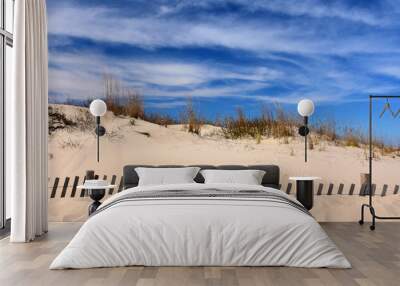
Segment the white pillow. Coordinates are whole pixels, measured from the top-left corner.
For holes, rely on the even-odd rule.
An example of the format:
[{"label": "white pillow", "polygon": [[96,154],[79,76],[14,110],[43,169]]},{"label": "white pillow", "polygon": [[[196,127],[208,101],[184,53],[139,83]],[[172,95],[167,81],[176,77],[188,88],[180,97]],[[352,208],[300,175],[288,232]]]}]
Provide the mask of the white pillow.
[{"label": "white pillow", "polygon": [[207,169],[200,172],[204,178],[206,184],[213,183],[247,184],[250,185],[261,185],[264,176],[266,172],[261,170],[219,170]]},{"label": "white pillow", "polygon": [[137,167],[135,170],[139,177],[138,186],[154,185],[175,184],[194,183],[194,179],[201,168],[195,167],[188,167],[166,168],[156,168]]}]

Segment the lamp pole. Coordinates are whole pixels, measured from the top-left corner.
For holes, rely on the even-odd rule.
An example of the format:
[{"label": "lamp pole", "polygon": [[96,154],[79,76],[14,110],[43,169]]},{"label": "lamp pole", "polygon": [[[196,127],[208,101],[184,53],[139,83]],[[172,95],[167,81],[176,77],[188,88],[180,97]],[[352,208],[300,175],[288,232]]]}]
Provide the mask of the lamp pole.
[{"label": "lamp pole", "polygon": [[308,116],[305,116],[304,119],[304,124],[306,128],[305,139],[305,162],[307,162],[307,137],[309,132],[307,131],[309,130],[308,127]]},{"label": "lamp pole", "polygon": [[99,158],[100,150],[99,151],[100,145],[100,137],[99,133],[100,121],[100,116],[96,116],[96,121],[97,125],[96,127],[97,141],[97,162],[99,162]]}]

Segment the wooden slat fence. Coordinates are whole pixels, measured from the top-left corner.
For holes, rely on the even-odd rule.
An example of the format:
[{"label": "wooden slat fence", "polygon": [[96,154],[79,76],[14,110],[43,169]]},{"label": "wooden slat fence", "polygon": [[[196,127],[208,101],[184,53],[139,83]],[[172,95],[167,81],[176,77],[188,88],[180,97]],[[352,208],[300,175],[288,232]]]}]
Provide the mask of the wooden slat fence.
[{"label": "wooden slat fence", "polygon": [[[74,176],[73,180],[69,177],[62,178],[58,177],[54,178],[49,178],[48,183],[49,181],[48,189],[49,187],[50,198],[64,198],[68,197],[73,198],[82,198],[86,196],[85,190],[78,191],[77,186],[84,184],[86,177],[84,176]],[[330,183],[326,184],[322,183],[316,183],[314,187],[315,195],[319,196],[324,195],[351,195],[367,196],[369,192],[367,184],[362,184],[357,192],[355,182],[347,186],[342,183],[336,184],[336,189],[334,183]],[[384,196],[399,194],[400,185],[394,185],[392,190],[388,184],[384,184],[378,187],[376,184],[373,184],[372,191],[373,195]],[[118,185],[115,189],[110,189],[106,195],[111,195],[117,192],[121,192],[123,189],[123,176],[112,175],[109,183]],[[295,194],[295,188],[291,182],[286,183],[288,184],[280,184],[280,189],[288,194]],[[104,175],[101,177],[105,180],[110,176]],[[95,174],[95,179],[102,176],[96,175]],[[70,189],[70,197],[68,195]]]}]

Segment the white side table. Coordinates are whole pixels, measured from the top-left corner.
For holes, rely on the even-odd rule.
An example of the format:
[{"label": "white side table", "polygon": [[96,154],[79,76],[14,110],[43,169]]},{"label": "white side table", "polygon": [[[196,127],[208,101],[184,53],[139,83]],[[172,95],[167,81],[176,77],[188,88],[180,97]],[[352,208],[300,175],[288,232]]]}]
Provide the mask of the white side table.
[{"label": "white side table", "polygon": [[100,200],[105,196],[105,192],[107,189],[111,189],[116,187],[116,185],[98,186],[90,186],[90,187],[83,185],[81,185],[76,188],[81,189],[86,189],[90,197],[94,202],[88,207],[88,211],[89,217],[93,212],[97,211],[96,210],[101,204]]},{"label": "white side table", "polygon": [[319,177],[314,177],[310,176],[308,177],[289,177],[289,181],[290,180],[296,181],[296,198],[307,210],[311,210],[313,206],[313,200],[314,194],[313,190],[314,180],[322,179]]}]

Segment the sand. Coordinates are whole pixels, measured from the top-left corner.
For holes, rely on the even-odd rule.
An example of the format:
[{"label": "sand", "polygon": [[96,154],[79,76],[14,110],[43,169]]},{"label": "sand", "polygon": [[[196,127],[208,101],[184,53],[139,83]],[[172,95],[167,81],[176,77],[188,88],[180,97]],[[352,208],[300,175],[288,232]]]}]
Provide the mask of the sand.
[{"label": "sand", "polygon": [[[107,130],[106,136],[102,137],[100,143],[101,158],[99,164],[96,160],[96,137],[92,130],[82,131],[77,128],[57,131],[49,138],[49,172],[50,182],[56,177],[64,177],[83,176],[86,170],[91,169],[100,175],[121,175],[123,166],[129,164],[147,164],[151,165],[172,164],[243,164],[276,164],[280,166],[282,187],[286,190],[289,176],[317,176],[323,178],[316,184],[323,183],[323,193],[327,193],[329,184],[333,184],[333,193],[336,194],[340,184],[344,184],[343,193],[348,193],[351,184],[355,184],[355,193],[360,189],[360,173],[368,173],[367,149],[361,148],[337,146],[330,142],[314,140],[314,149],[309,151],[309,163],[304,163],[304,142],[302,137],[290,138],[286,141],[282,139],[262,139],[259,143],[253,139],[230,140],[223,137],[219,127],[207,125],[202,128],[200,135],[191,134],[186,131],[183,125],[175,125],[164,127],[141,120],[134,120],[134,125],[131,124],[132,119],[124,117],[117,117],[109,112],[102,119],[102,124]],[[397,174],[400,166],[400,157],[382,156],[374,162],[374,182],[377,186],[377,191],[380,192],[384,184],[388,185],[387,197],[380,198],[383,211],[399,212],[400,206],[397,202],[397,196],[392,195],[395,185],[399,183]],[[359,211],[358,206],[365,198],[354,196],[336,196],[321,196],[316,201],[315,212],[320,220],[338,220],[342,221],[355,220]],[[85,205],[74,209],[84,209],[84,212],[69,219],[73,220],[77,217],[84,217],[89,200],[65,199],[50,199],[50,209],[57,208],[61,214],[55,213],[50,216],[57,220],[66,220],[69,206],[59,207],[63,200],[73,201],[77,205]],[[71,119],[85,111],[81,108],[64,105],[53,105]]]}]

